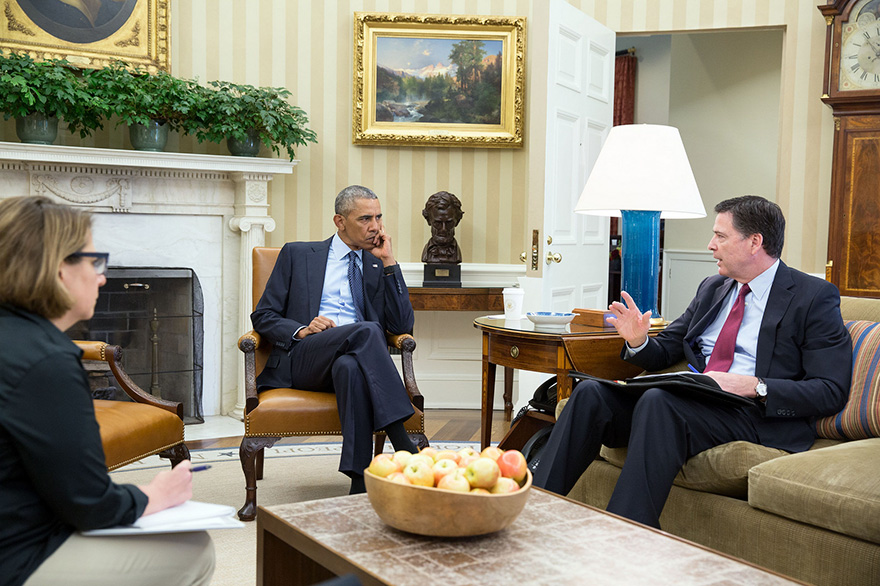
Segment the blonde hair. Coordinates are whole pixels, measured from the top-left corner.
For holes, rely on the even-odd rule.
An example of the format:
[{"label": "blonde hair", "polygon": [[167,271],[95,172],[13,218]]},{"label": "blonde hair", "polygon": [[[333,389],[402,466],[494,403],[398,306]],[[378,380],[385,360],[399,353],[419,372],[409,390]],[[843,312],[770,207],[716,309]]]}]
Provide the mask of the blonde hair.
[{"label": "blonde hair", "polygon": [[58,318],[73,307],[74,299],[60,281],[59,270],[62,262],[76,263],[82,259],[68,257],[86,245],[91,229],[91,216],[87,212],[54,202],[44,196],[11,197],[0,202],[0,303],[6,303],[50,319]]}]

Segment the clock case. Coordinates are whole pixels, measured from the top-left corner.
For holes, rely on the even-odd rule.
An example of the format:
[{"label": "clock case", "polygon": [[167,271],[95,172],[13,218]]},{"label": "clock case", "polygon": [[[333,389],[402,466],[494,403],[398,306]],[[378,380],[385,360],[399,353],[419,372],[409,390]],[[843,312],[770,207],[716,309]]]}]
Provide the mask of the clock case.
[{"label": "clock case", "polygon": [[817,6],[827,23],[824,83],[822,101],[833,109],[835,130],[832,163],[828,251],[828,262],[826,266],[826,279],[836,285],[842,295],[862,297],[880,297],[880,243],[875,235],[880,224],[880,138],[880,90],[839,90],[839,71],[842,46],[842,28],[849,19],[852,9],[860,0],[829,0],[828,4]]}]

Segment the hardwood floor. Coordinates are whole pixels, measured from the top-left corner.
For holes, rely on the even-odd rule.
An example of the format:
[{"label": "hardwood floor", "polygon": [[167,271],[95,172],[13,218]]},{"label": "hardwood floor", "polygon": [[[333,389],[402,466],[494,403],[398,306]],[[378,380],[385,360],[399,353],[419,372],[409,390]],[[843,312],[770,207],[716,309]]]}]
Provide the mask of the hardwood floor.
[{"label": "hardwood floor", "polygon": [[[479,410],[435,409],[426,409],[425,416],[425,428],[429,442],[436,441],[480,441],[481,414]],[[242,436],[200,440],[193,440],[185,442],[190,449],[201,449],[235,447],[239,446]],[[497,442],[504,436],[509,428],[510,423],[504,420],[503,411],[495,411],[493,415],[492,436],[492,441]],[[339,436],[299,436],[295,437],[282,438],[276,445],[338,441]]]}]

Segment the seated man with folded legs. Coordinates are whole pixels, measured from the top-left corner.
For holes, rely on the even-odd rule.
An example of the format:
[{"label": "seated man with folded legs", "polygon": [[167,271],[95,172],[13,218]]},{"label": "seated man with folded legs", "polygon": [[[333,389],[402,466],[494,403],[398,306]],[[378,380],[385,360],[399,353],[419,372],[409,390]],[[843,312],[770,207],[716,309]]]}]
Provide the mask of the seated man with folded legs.
[{"label": "seated man with folded legs", "polygon": [[714,235],[708,246],[717,261],[719,274],[703,280],[685,313],[654,338],[648,336],[651,312],[641,313],[628,294],[610,306],[615,327],[625,342],[621,357],[649,371],[661,370],[683,360],[714,379],[724,391],[753,399],[753,405],[741,406],[708,402],[655,387],[639,395],[626,394],[594,380],[578,383],[552,432],[536,470],[534,484],[560,494],[567,494],[597,455],[602,444],[612,447],[628,446],[627,458],[608,506],[609,511],[659,529],[661,513],[677,473],[690,457],[715,446],[740,439],[793,452],[808,450],[816,438],[814,419],[838,412],[845,403],[850,385],[852,362],[851,340],[841,318],[839,292],[832,284],[790,268],[780,261],[786,223],[779,206],[759,196],[744,196],[723,201],[715,207]]},{"label": "seated man with folded legs", "polygon": [[275,344],[265,368],[257,379],[258,392],[269,388],[290,387],[311,391],[335,392],[343,433],[343,447],[339,470],[352,479],[351,493],[364,492],[363,472],[372,457],[372,434],[384,429],[395,450],[417,451],[403,423],[415,413],[408,395],[387,349],[385,333],[400,334],[412,332],[414,314],[400,268],[393,256],[390,236],[385,233],[378,197],[368,188],[354,185],[343,189],[336,198],[334,221],[337,233],[323,242],[290,242],[282,248],[263,295],[251,317],[255,330]]}]

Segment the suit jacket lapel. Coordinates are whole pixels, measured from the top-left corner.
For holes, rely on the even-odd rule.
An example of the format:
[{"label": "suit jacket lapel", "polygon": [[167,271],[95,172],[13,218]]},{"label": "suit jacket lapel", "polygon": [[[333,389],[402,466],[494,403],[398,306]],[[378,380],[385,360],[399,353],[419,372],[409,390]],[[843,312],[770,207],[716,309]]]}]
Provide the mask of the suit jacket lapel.
[{"label": "suit jacket lapel", "polygon": [[795,295],[791,290],[794,284],[788,267],[780,261],[768,298],[761,324],[757,344],[755,374],[760,377],[768,374],[773,351],[776,343],[776,333],[779,325]]},{"label": "suit jacket lapel", "polygon": [[329,250],[332,239],[332,237],[324,241],[315,244],[310,252],[307,253],[306,264],[307,269],[306,282],[308,293],[308,304],[310,315],[315,316],[319,315],[321,299],[323,291],[323,287]]},{"label": "suit jacket lapel", "polygon": [[705,330],[716,318],[724,301],[734,288],[736,284],[735,280],[729,278],[715,289],[706,311],[702,316],[698,316],[694,319],[686,337],[687,344],[690,345],[696,337],[703,333]]},{"label": "suit jacket lapel", "polygon": [[379,286],[382,275],[382,264],[378,258],[365,250],[362,257],[364,285],[366,298],[365,301],[365,316],[367,320],[374,321],[381,321],[377,315],[372,301],[378,293]]}]

